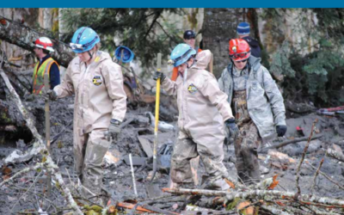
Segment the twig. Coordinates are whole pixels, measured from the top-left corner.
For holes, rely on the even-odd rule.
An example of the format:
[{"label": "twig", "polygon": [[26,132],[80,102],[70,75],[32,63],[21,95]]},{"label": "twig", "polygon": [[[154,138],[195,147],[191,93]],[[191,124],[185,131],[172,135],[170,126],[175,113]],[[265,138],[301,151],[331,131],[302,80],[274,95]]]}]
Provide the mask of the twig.
[{"label": "twig", "polygon": [[[293,192],[288,192],[282,191],[284,192],[273,190],[250,190],[252,191],[240,192],[229,192],[226,196],[227,200],[230,201],[237,197],[242,198],[254,198],[252,197],[261,198],[282,199],[287,197],[294,198],[297,193]],[[300,194],[300,201],[303,201],[304,203],[309,202],[325,204],[333,206],[333,205],[344,206],[344,200],[338,199],[334,199],[326,197],[321,197],[302,194],[301,196]]]},{"label": "twig", "polygon": [[[336,185],[341,189],[344,190],[344,187],[337,182],[332,179],[327,175],[324,173],[320,171],[318,172],[331,182]],[[307,162],[305,163],[315,170],[317,168]]]},{"label": "twig", "polygon": [[[316,172],[315,173],[313,181],[312,189],[311,194],[315,193],[314,192],[315,187],[316,183],[316,179],[319,174],[321,168],[324,162],[325,157],[324,159],[323,157],[319,164],[319,166]],[[326,153],[325,156],[326,158]]]},{"label": "twig", "polygon": [[[284,199],[288,197],[294,198],[296,193],[288,191],[266,190],[260,190],[238,191],[229,191],[231,192],[223,191],[204,190],[198,189],[174,189],[164,188],[162,191],[175,194],[182,194],[210,196],[226,196],[227,201],[233,201],[233,199],[238,197],[246,199],[247,198],[263,198],[261,199],[269,198],[270,200],[277,199]],[[313,195],[309,195],[301,194],[299,200],[305,203],[319,203],[327,205],[332,205],[329,207],[337,207],[335,206],[344,207],[344,200],[338,199],[334,199],[326,197],[320,197]]]},{"label": "twig", "polygon": [[11,214],[13,210],[19,202],[22,197],[23,197],[31,190],[32,186],[36,184],[36,182],[42,173],[41,171],[36,177],[33,182],[30,186],[25,192],[25,193],[21,195],[12,207],[11,210]]},{"label": "twig", "polygon": [[73,180],[72,182],[72,180],[69,173],[68,168],[65,168],[68,176],[69,180],[75,190],[75,184]]},{"label": "twig", "polygon": [[[259,152],[263,152],[269,150],[269,149],[280,148],[290,144],[299,142],[304,141],[309,139],[309,137],[301,137],[303,138],[298,138],[293,140],[289,140],[275,145],[273,145],[259,149],[258,153]],[[317,134],[319,135],[315,135],[311,137],[311,140],[316,139],[322,138],[323,134]]]},{"label": "twig", "polygon": [[263,205],[260,207],[263,208],[263,209],[269,211],[271,214],[276,215],[274,214],[279,215],[292,215],[295,213],[291,214],[289,213],[277,208],[271,206]]},{"label": "twig", "polygon": [[297,169],[296,186],[298,191],[295,197],[296,197],[301,194],[301,189],[299,185],[300,173],[301,166],[303,162],[307,152],[310,142],[311,138],[312,138],[315,125],[318,121],[318,119],[315,119],[312,125],[310,136],[309,135],[308,141],[304,149],[304,152],[303,153]]},{"label": "twig", "polygon": [[160,17],[161,13],[161,11],[160,11],[156,12],[156,13],[152,22],[150,26],[145,34],[143,38],[146,38],[149,34],[154,25],[159,17]]},{"label": "twig", "polygon": [[[132,214],[134,214],[138,207],[143,205],[152,203],[153,202],[155,203],[160,200],[173,197],[174,196],[161,196],[154,198],[146,199],[142,202],[140,202],[135,205],[131,209],[129,212],[129,215]],[[117,204],[118,206],[118,203]]]},{"label": "twig", "polygon": [[32,148],[30,153],[35,155],[42,151],[46,153],[46,162],[45,162],[47,170],[51,173],[58,182],[60,186],[61,192],[67,199],[68,204],[74,209],[74,213],[82,215],[83,213],[75,202],[72,196],[70,190],[66,186],[64,182],[61,174],[59,171],[58,167],[54,162],[51,157],[46,147],[43,142],[42,138],[37,131],[36,127],[34,125],[33,121],[29,115],[27,110],[23,105],[18,95],[9,80],[6,74],[0,69],[0,74],[5,82],[6,85],[10,92],[11,98],[15,103],[26,121],[29,128],[36,140]]},{"label": "twig", "polygon": [[169,34],[168,35],[168,31],[167,33],[166,31],[160,23],[161,22],[157,21],[156,22],[165,34],[166,35],[172,40],[176,43],[178,43],[178,42],[174,37]]},{"label": "twig", "polygon": [[142,207],[147,209],[161,214],[172,215],[177,215],[178,213],[171,212],[164,210],[163,210],[159,208],[154,207],[147,205],[143,205]]},{"label": "twig", "polygon": [[40,168],[43,168],[44,164],[43,163],[39,163],[34,166],[31,166],[23,169],[18,172],[11,177],[7,179],[0,183],[0,187],[4,185],[4,184],[13,180],[17,177],[28,172],[36,170]]},{"label": "twig", "polygon": [[135,204],[128,203],[124,202],[119,202],[118,204],[117,202],[117,207],[120,207],[130,209],[134,209],[138,211],[150,213],[159,212],[157,213],[172,215],[176,215],[179,213],[170,212],[153,207],[146,205],[140,206],[139,203],[135,205]]},{"label": "twig", "polygon": [[[18,186],[14,184],[11,186],[15,186],[11,188],[19,191],[23,191],[23,190],[27,192],[28,193],[32,194],[33,197],[35,197],[35,202],[36,200],[38,207],[39,205],[38,203],[39,201],[37,197],[38,196],[43,198],[45,196],[42,194],[36,193],[36,187],[33,188],[35,188],[33,192],[33,190],[31,190],[24,188],[18,187]],[[47,198],[45,198],[44,201],[46,201],[50,203],[52,207],[53,206],[56,210],[57,208],[57,207],[52,200],[51,200]],[[70,208],[69,207],[68,210],[73,210]],[[63,209],[63,210],[67,210],[67,209]],[[19,213],[18,211],[17,213]]]},{"label": "twig", "polygon": [[198,189],[188,189],[176,188],[172,189],[168,188],[163,188],[162,191],[165,192],[174,194],[185,195],[195,195],[212,196],[225,196],[229,193],[226,191],[216,191],[212,190]]}]

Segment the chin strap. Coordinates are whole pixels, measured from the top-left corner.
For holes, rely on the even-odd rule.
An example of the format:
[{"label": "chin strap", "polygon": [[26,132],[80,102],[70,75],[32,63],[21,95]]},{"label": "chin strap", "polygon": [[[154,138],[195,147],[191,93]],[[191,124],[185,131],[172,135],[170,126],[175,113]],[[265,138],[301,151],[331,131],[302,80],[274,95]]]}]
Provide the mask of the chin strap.
[{"label": "chin strap", "polygon": [[189,67],[187,63],[187,67],[188,69],[191,68],[195,63],[196,65],[197,59],[196,61],[195,56],[191,57],[194,59],[192,64],[191,64]]},{"label": "chin strap", "polygon": [[93,53],[92,55],[90,51],[88,51],[89,57],[90,55],[90,61],[93,57]]}]

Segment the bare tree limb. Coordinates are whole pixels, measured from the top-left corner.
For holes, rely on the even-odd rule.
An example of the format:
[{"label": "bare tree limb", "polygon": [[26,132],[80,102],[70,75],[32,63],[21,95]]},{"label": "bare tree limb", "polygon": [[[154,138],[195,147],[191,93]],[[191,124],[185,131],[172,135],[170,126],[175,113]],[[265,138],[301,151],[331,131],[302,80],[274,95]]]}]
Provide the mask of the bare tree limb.
[{"label": "bare tree limb", "polygon": [[312,125],[311,132],[309,136],[308,141],[304,149],[304,151],[301,158],[298,166],[296,176],[297,174],[296,181],[296,186],[298,191],[296,195],[300,195],[301,193],[301,189],[299,185],[300,173],[301,166],[303,162],[307,152],[311,139],[312,138],[315,125],[318,121],[318,119],[315,119]]},{"label": "bare tree limb", "polygon": [[34,171],[40,168],[43,168],[44,164],[43,163],[39,163],[34,166],[31,166],[23,169],[16,173],[12,176],[9,178],[5,180],[0,183],[0,187],[1,187],[5,184],[24,174],[31,171]]},{"label": "bare tree limb", "polygon": [[[313,181],[312,189],[311,193],[313,194],[314,192],[316,181],[316,179],[319,174],[321,168],[324,162],[324,158],[320,161],[319,166],[316,172],[315,173]],[[326,155],[325,156],[326,158]]]},{"label": "bare tree limb", "polygon": [[[259,152],[267,151],[267,150],[276,148],[280,148],[286,146],[290,144],[299,142],[304,141],[309,139],[309,137],[303,137],[301,138],[297,138],[293,140],[284,141],[284,142],[278,144],[263,148],[260,149]],[[324,135],[322,134],[317,134],[319,135],[315,135],[311,137],[311,140],[318,139],[322,137]]]},{"label": "bare tree limb", "polygon": [[13,87],[10,82],[6,74],[0,69],[0,74],[4,81],[11,94],[11,98],[15,103],[26,121],[28,126],[36,140],[31,150],[30,154],[37,154],[43,150],[43,154],[46,154],[46,160],[45,162],[47,170],[51,173],[58,182],[59,183],[59,187],[62,191],[62,193],[67,199],[68,204],[74,209],[75,214],[83,214],[79,207],[77,205],[72,196],[70,190],[66,186],[64,182],[61,174],[59,171],[58,167],[54,162],[51,157],[46,147],[43,142],[42,138],[37,131],[36,127],[34,125],[33,121],[29,115],[26,109],[23,105],[18,95]]},{"label": "bare tree limb", "polygon": [[[341,185],[337,182],[332,179],[327,175],[319,170],[319,173],[322,175],[331,182],[339,187],[340,189],[344,190],[344,186]],[[307,165],[315,170],[317,168],[315,167],[309,163],[307,161],[306,163]]]},{"label": "bare tree limb", "polygon": [[155,24],[158,18],[160,17],[161,11],[158,11],[155,15],[153,20],[149,28],[145,34],[143,38],[146,39],[146,38],[149,34],[151,30]]},{"label": "bare tree limb", "polygon": [[11,210],[11,214],[14,208],[15,210],[16,205],[19,203],[20,199],[26,195],[36,183],[38,179],[41,175],[41,171],[35,178],[33,182],[30,186],[25,192],[25,193],[22,194],[15,203],[12,207]]},{"label": "bare tree limb", "polygon": [[[232,201],[236,198],[240,198],[244,199],[249,198],[255,198],[264,199],[266,198],[270,200],[279,199],[284,199],[288,197],[293,199],[297,193],[288,191],[264,190],[259,190],[237,191],[215,191],[211,190],[193,189],[174,189],[164,188],[163,191],[174,194],[191,195],[215,196],[226,196],[227,201]],[[330,205],[330,207],[344,207],[344,200],[340,199],[336,199],[325,197],[318,197],[320,196],[301,194],[297,200],[306,203],[312,202],[313,203],[318,203],[326,205]]]}]

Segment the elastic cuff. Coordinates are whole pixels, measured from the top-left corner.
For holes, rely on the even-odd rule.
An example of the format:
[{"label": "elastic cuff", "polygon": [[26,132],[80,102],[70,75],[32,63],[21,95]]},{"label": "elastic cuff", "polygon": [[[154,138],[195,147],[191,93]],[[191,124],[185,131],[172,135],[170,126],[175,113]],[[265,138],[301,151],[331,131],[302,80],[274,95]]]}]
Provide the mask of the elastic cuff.
[{"label": "elastic cuff", "polygon": [[118,125],[122,122],[116,119],[111,119],[110,123],[113,124]]},{"label": "elastic cuff", "polygon": [[233,117],[228,119],[227,118],[226,122],[231,123],[235,123],[235,118]]}]

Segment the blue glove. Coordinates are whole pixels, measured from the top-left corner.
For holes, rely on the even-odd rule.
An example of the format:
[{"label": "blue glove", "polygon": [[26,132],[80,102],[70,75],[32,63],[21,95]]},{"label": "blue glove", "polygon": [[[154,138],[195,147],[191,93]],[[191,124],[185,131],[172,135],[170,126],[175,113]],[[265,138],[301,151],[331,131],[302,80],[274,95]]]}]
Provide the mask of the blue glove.
[{"label": "blue glove", "polygon": [[280,137],[284,136],[287,130],[287,126],[283,125],[277,125],[276,128],[277,135]]},{"label": "blue glove", "polygon": [[153,74],[153,79],[156,81],[160,78],[161,83],[165,80],[166,76],[165,74],[161,72],[155,71],[154,76]]},{"label": "blue glove", "polygon": [[117,139],[121,131],[121,127],[120,126],[121,122],[115,119],[112,119],[110,123],[109,129],[107,130],[109,130],[109,134],[112,138],[113,140],[117,141]]},{"label": "blue glove", "polygon": [[225,124],[228,130],[228,138],[235,138],[237,135],[239,131],[239,130],[235,122],[235,119],[233,118],[231,118],[227,120],[226,119]]}]

